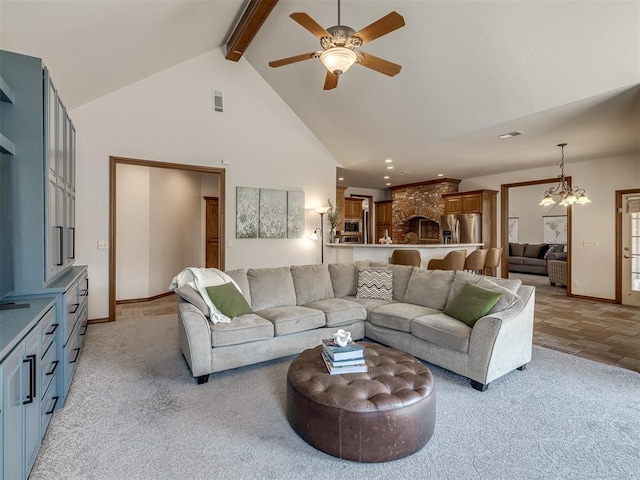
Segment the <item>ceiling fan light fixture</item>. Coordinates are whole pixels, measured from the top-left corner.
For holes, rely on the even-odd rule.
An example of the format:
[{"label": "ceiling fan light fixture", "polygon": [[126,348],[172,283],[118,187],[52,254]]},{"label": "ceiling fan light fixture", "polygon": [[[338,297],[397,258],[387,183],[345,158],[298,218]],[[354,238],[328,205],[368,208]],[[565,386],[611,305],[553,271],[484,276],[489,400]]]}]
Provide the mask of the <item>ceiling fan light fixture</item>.
[{"label": "ceiling fan light fixture", "polygon": [[327,69],[330,72],[338,76],[346,72],[357,60],[357,56],[354,51],[344,47],[334,47],[323,51],[320,55],[320,60]]}]

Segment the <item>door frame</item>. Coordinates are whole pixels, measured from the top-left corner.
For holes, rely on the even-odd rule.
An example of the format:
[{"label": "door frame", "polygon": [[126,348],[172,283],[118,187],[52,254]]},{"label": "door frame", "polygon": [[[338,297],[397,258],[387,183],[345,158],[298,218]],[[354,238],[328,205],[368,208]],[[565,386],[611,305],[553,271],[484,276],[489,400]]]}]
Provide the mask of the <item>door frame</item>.
[{"label": "door frame", "polygon": [[[116,240],[116,217],[117,211],[116,206],[117,178],[116,174],[117,164],[123,164],[155,168],[161,168],[202,173],[214,173],[220,175],[219,188],[219,237],[225,239],[225,187],[226,183],[225,176],[225,169],[221,168],[163,162],[114,156],[109,156],[109,271],[108,298],[109,310],[108,321],[116,321],[116,253],[117,249]],[[222,271],[225,267],[225,257],[224,242],[221,242],[219,253],[219,264]]]},{"label": "door frame", "polygon": [[[558,184],[558,177],[544,179],[506,184],[502,184],[500,189],[501,211],[501,229],[500,236],[502,249],[501,268],[501,276],[507,279],[509,274],[508,267],[508,224],[509,202],[509,189],[514,188],[534,185],[551,184]],[[571,266],[572,262],[572,206],[567,206],[567,296],[572,296]],[[565,177],[568,186],[571,187],[571,176]]]},{"label": "door frame", "polygon": [[615,254],[616,258],[615,263],[615,303],[622,304],[622,245],[623,241],[622,234],[622,201],[623,195],[630,194],[640,194],[640,189],[628,189],[624,190],[616,190],[615,195],[615,214]]}]

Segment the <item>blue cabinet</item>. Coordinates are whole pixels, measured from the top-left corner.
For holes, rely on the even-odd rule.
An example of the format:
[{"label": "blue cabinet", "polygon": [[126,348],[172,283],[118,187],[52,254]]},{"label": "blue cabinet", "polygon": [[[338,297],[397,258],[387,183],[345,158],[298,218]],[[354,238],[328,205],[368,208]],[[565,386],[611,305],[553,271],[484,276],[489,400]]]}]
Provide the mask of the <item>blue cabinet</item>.
[{"label": "blue cabinet", "polygon": [[0,417],[2,421],[0,477],[8,480],[27,479],[38,452],[49,421],[44,422],[42,416],[43,408],[50,405],[48,394],[56,374],[54,366],[58,364],[58,352],[54,344],[57,336],[55,303],[53,298],[40,298],[29,301],[29,308],[0,311],[0,376],[2,380],[2,391],[0,397]]},{"label": "blue cabinet", "polygon": [[41,59],[0,50],[0,76],[7,85],[11,85],[15,103],[9,108],[3,108],[1,114],[2,134],[12,139],[15,149],[12,160],[12,192],[14,268],[14,294],[25,294],[45,287],[69,269],[75,262],[75,129],[52,81],[51,76]]}]

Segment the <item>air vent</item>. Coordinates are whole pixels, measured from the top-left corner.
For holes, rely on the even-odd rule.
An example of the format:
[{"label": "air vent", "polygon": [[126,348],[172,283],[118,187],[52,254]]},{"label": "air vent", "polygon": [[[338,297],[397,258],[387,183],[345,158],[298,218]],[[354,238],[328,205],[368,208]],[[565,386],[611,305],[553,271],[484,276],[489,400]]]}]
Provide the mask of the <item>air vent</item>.
[{"label": "air vent", "polygon": [[223,113],[223,103],[222,92],[220,91],[213,91],[213,111],[216,113]]},{"label": "air vent", "polygon": [[506,139],[521,135],[525,134],[524,132],[518,131],[514,131],[506,133],[505,133],[498,136],[498,138],[502,139]]}]

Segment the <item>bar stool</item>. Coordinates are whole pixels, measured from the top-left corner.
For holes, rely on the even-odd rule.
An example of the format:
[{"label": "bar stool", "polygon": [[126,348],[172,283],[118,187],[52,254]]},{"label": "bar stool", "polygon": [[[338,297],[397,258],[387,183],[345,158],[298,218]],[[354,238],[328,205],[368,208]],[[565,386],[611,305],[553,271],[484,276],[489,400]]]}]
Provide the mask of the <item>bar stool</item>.
[{"label": "bar stool", "polygon": [[497,269],[501,262],[502,251],[502,247],[495,247],[489,249],[486,257],[484,267],[485,275],[497,276]]},{"label": "bar stool", "polygon": [[487,257],[488,251],[487,249],[478,249],[473,251],[466,257],[464,265],[464,270],[471,271],[478,274],[483,274],[485,267],[485,262]]},{"label": "bar stool", "polygon": [[466,250],[456,250],[450,252],[442,259],[433,259],[429,260],[427,267],[428,270],[463,270],[466,256]]},{"label": "bar stool", "polygon": [[415,266],[420,267],[421,263],[421,258],[419,250],[412,250],[398,249],[393,251],[390,262],[391,264],[404,265]]}]

